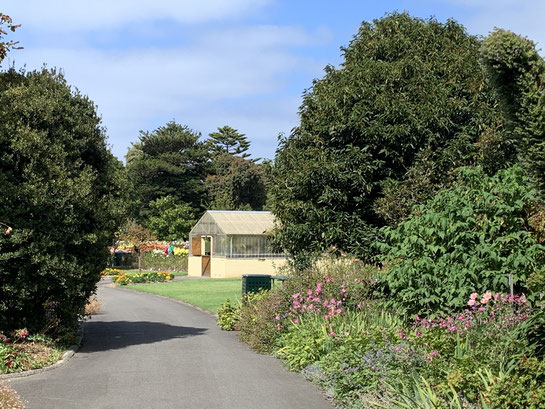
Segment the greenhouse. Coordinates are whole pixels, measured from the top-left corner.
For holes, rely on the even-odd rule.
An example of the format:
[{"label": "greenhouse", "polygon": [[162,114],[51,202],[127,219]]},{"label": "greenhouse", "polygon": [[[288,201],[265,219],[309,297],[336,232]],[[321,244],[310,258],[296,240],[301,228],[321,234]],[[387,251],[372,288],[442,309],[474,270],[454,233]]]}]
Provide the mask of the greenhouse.
[{"label": "greenhouse", "polygon": [[190,232],[190,246],[188,276],[231,277],[239,277],[245,274],[255,273],[266,274],[274,274],[275,268],[284,263],[284,255],[274,252],[267,235],[274,227],[274,217],[271,212],[248,211],[207,211],[196,224]]}]

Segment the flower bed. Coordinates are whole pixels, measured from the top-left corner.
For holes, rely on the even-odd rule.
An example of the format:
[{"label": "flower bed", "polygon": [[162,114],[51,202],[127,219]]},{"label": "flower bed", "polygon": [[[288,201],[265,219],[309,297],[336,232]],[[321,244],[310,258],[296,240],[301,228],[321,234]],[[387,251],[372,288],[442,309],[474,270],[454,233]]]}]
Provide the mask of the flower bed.
[{"label": "flower bed", "polygon": [[124,274],[118,275],[113,282],[120,285],[124,285],[137,283],[160,282],[171,281],[175,276],[166,272],[147,272],[145,273],[128,274]]},{"label": "flower bed", "polygon": [[240,338],[258,351],[272,353],[284,360],[290,369],[303,372],[307,377],[320,385],[336,402],[340,408],[468,408],[545,409],[545,362],[543,358],[545,311],[542,307],[530,304],[524,295],[513,295],[487,292],[467,294],[466,308],[424,317],[408,317],[389,307],[377,295],[377,280],[383,272],[369,270],[355,264],[341,267],[337,264],[299,273],[292,272],[293,278],[285,282],[281,289],[250,295],[239,305],[227,304],[218,311],[218,321],[224,329],[240,329]]},{"label": "flower bed", "polygon": [[51,340],[41,335],[30,335],[26,329],[20,329],[11,333],[9,337],[0,333],[0,373],[5,373],[20,372],[44,367],[52,364],[60,359],[62,355],[62,350],[55,345]]}]

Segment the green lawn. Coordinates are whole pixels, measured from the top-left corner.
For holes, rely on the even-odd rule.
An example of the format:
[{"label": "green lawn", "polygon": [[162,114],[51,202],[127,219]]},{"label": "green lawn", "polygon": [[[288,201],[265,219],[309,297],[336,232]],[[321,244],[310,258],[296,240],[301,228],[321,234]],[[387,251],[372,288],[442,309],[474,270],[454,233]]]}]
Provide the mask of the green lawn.
[{"label": "green lawn", "polygon": [[128,288],[160,295],[183,301],[205,309],[214,312],[228,299],[231,301],[238,301],[241,297],[241,278],[234,278],[232,279],[206,279],[184,280],[172,282],[141,284],[129,285]]}]

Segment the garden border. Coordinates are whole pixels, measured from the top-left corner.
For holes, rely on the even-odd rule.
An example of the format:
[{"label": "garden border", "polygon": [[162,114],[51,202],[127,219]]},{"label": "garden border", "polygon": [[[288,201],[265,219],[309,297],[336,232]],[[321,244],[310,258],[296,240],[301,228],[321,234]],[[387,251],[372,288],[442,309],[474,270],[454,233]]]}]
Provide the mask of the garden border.
[{"label": "garden border", "polygon": [[0,374],[0,380],[6,380],[25,377],[49,371],[60,367],[73,357],[81,345],[83,339],[84,333],[84,321],[82,321],[79,326],[77,339],[75,344],[71,345],[63,354],[60,360],[55,363],[45,367],[21,372],[16,372],[4,374]]}]

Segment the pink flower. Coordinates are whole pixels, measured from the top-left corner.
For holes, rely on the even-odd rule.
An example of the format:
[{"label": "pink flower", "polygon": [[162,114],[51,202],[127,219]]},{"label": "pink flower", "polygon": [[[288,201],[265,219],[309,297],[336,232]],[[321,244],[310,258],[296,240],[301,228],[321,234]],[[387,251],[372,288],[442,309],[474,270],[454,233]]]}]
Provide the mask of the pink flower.
[{"label": "pink flower", "polygon": [[475,299],[470,299],[467,304],[470,306],[473,306],[471,307],[475,306],[476,302]]},{"label": "pink flower", "polygon": [[280,320],[281,319],[279,315],[276,315],[275,318],[276,320]]},{"label": "pink flower", "polygon": [[300,297],[300,293],[296,293],[291,296],[295,299],[299,297]]},{"label": "pink flower", "polygon": [[311,289],[308,289],[307,291],[307,295],[310,296],[312,296],[313,292]]},{"label": "pink flower", "polygon": [[475,300],[478,296],[479,295],[475,292],[470,295],[470,299],[471,299]]},{"label": "pink flower", "polygon": [[297,318],[296,318],[292,321],[297,324],[298,322],[299,324],[299,319]]},{"label": "pink flower", "polygon": [[330,331],[329,335],[332,336],[336,335],[335,334],[335,332],[334,331]]}]

